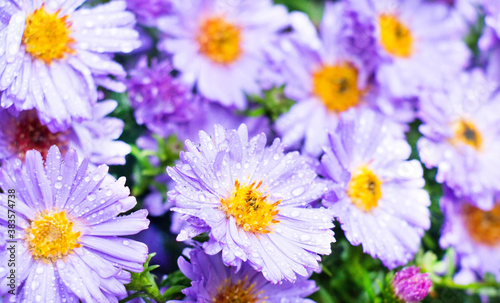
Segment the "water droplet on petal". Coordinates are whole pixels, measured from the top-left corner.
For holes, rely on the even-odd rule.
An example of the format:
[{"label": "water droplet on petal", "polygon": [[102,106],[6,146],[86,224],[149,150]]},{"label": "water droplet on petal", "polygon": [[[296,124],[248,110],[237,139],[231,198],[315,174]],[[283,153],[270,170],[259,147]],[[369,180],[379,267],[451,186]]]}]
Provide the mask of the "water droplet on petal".
[{"label": "water droplet on petal", "polygon": [[292,191],[292,195],[297,196],[299,196],[303,194],[305,190],[304,187],[299,187],[297,188]]}]

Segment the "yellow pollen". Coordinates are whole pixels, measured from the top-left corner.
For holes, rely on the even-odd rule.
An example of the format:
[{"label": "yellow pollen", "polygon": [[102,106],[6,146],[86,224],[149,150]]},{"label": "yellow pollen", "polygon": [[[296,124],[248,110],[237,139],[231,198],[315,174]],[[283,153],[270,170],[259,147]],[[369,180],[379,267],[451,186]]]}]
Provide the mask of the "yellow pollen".
[{"label": "yellow pollen", "polygon": [[362,165],[353,171],[350,182],[349,181],[347,192],[348,196],[350,197],[353,204],[360,209],[364,211],[369,211],[377,206],[378,202],[382,195],[381,188],[382,183],[380,180],[367,165]]},{"label": "yellow pollen", "polygon": [[472,147],[477,150],[480,150],[482,146],[482,138],[481,134],[472,122],[461,119],[453,124],[453,128],[455,132],[455,136],[454,140],[460,143],[464,143]]},{"label": "yellow pollen", "polygon": [[258,298],[264,291],[256,291],[255,287],[256,283],[248,285],[248,275],[242,280],[238,280],[238,283],[233,284],[230,279],[226,279],[219,288],[216,296],[212,298],[212,302],[217,303],[265,303],[267,298],[268,297],[264,297]]},{"label": "yellow pollen", "polygon": [[206,20],[202,23],[199,29],[199,32],[196,39],[199,45],[201,53],[217,64],[227,65],[237,60],[242,55],[241,42],[241,32],[239,27],[226,21],[223,17],[214,17]]},{"label": "yellow pollen", "polygon": [[45,261],[55,261],[73,252],[73,249],[82,246],[78,242],[81,233],[73,230],[73,222],[67,218],[65,211],[58,212],[57,210],[53,211],[46,211],[38,213],[35,220],[31,222],[30,226],[26,230],[26,236],[25,241],[28,243],[30,251],[35,259],[41,259]]},{"label": "yellow pollen", "polygon": [[345,62],[335,65],[325,65],[313,73],[313,94],[314,94],[321,99],[329,110],[338,112],[342,112],[358,104],[364,92],[358,89],[358,71],[352,64]]},{"label": "yellow pollen", "polygon": [[463,210],[463,214],[465,219],[465,225],[472,239],[482,244],[490,246],[495,246],[500,244],[500,204],[498,203],[491,211],[484,211],[471,205],[466,205]]},{"label": "yellow pollen", "polygon": [[412,55],[413,39],[411,32],[408,27],[399,21],[397,17],[391,14],[382,14],[379,16],[379,20],[381,39],[381,43],[385,50],[390,54],[399,57],[409,57]]},{"label": "yellow pollen", "polygon": [[58,60],[64,58],[66,54],[73,54],[74,51],[71,47],[75,40],[70,37],[71,29],[71,24],[67,20],[67,16],[59,17],[59,10],[55,13],[47,13],[43,5],[42,7],[36,10],[26,19],[25,28],[22,40],[27,52],[34,58],[44,61],[46,64],[50,64],[53,60]]},{"label": "yellow pollen", "polygon": [[263,234],[272,232],[267,228],[273,224],[280,223],[275,218],[279,211],[275,209],[281,200],[271,204],[267,201],[268,195],[264,197],[262,192],[258,190],[263,182],[261,181],[255,187],[255,181],[249,185],[241,186],[240,182],[236,179],[234,189],[230,197],[221,200],[221,204],[220,209],[226,213],[227,219],[231,216],[235,218],[237,225],[248,232]]}]

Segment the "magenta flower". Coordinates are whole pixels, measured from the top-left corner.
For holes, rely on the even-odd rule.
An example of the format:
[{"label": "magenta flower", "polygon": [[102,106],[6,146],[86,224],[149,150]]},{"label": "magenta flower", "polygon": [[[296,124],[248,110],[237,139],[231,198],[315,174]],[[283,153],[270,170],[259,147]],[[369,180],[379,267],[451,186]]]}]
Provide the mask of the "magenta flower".
[{"label": "magenta flower", "polygon": [[409,267],[406,267],[396,273],[391,283],[396,297],[405,303],[417,303],[421,301],[428,295],[430,287],[432,286],[432,282],[428,275],[429,274],[425,274],[419,273],[419,268],[413,266]]}]

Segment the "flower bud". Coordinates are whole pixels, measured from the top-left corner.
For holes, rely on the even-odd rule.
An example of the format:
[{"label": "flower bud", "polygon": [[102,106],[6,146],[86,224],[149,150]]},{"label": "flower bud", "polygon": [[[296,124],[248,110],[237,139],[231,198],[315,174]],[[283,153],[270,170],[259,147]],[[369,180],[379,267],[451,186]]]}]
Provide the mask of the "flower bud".
[{"label": "flower bud", "polygon": [[395,296],[402,301],[406,303],[410,303],[419,302],[425,298],[428,295],[430,287],[432,286],[432,282],[428,275],[429,274],[425,274],[419,273],[419,267],[410,266],[412,267],[407,267],[396,273],[391,283]]}]

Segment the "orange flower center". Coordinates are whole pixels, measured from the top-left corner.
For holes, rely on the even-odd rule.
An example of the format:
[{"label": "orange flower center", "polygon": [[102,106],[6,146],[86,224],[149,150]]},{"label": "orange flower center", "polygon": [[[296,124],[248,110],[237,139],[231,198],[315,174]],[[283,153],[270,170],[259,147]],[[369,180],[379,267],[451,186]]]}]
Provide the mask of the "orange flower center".
[{"label": "orange flower center", "polygon": [[353,204],[360,209],[364,211],[369,211],[377,206],[378,202],[382,195],[381,186],[382,183],[376,174],[366,165],[362,165],[353,171],[350,182],[349,181],[347,192],[348,196],[350,197]]},{"label": "orange flower center", "polygon": [[500,244],[500,204],[497,204],[491,211],[484,211],[472,205],[466,205],[463,210],[463,214],[465,218],[465,225],[472,239],[482,244],[490,246],[495,246]]},{"label": "orange flower center", "polygon": [[265,303],[266,297],[258,298],[264,291],[258,291],[253,287],[255,287],[255,283],[248,285],[248,277],[246,277],[242,280],[238,280],[235,284],[231,283],[230,279],[226,279],[219,288],[216,296],[212,300],[212,302],[217,303]]},{"label": "orange flower center", "polygon": [[35,11],[27,17],[22,41],[26,48],[26,50],[32,57],[43,61],[48,65],[54,60],[59,60],[63,58],[68,54],[73,54],[72,44],[76,41],[70,37],[71,29],[71,24],[67,20],[67,16],[59,17],[59,12],[53,13],[48,13],[43,6]]},{"label": "orange flower center", "polygon": [[199,45],[200,52],[214,62],[218,64],[228,65],[239,59],[242,53],[241,44],[241,31],[239,27],[227,21],[222,17],[214,17],[206,20],[202,23],[199,29],[198,35],[196,39]]},{"label": "orange flower center", "polygon": [[455,131],[455,136],[454,140],[460,143],[464,143],[472,147],[478,151],[481,149],[483,141],[481,134],[476,127],[472,122],[462,119],[454,123],[453,128]]},{"label": "orange flower center", "polygon": [[363,92],[358,89],[358,71],[353,65],[347,62],[344,62],[336,65],[325,65],[313,73],[313,93],[322,100],[329,110],[338,112],[342,112],[358,104],[363,94]]},{"label": "orange flower center", "polygon": [[263,234],[272,232],[268,228],[272,225],[280,222],[275,219],[278,213],[277,206],[281,201],[278,201],[272,204],[267,200],[268,196],[264,196],[262,192],[259,189],[262,183],[262,181],[255,185],[255,182],[242,186],[238,180],[236,180],[234,189],[230,197],[221,200],[221,204],[220,209],[224,211],[227,217],[231,216],[235,218],[237,225],[247,231],[254,233],[259,233]]},{"label": "orange flower center", "polygon": [[400,21],[397,16],[390,14],[381,14],[379,17],[380,35],[381,33],[380,41],[385,50],[390,54],[397,57],[409,57],[412,55],[414,38],[413,40],[412,34],[409,28]]},{"label": "orange flower center", "polygon": [[26,236],[25,241],[28,243],[30,251],[35,259],[41,259],[45,261],[55,261],[73,252],[72,250],[81,246],[78,242],[80,237],[80,233],[73,230],[73,223],[66,215],[65,211],[58,212],[57,210],[53,211],[46,211],[37,214],[36,218],[26,230]]}]

